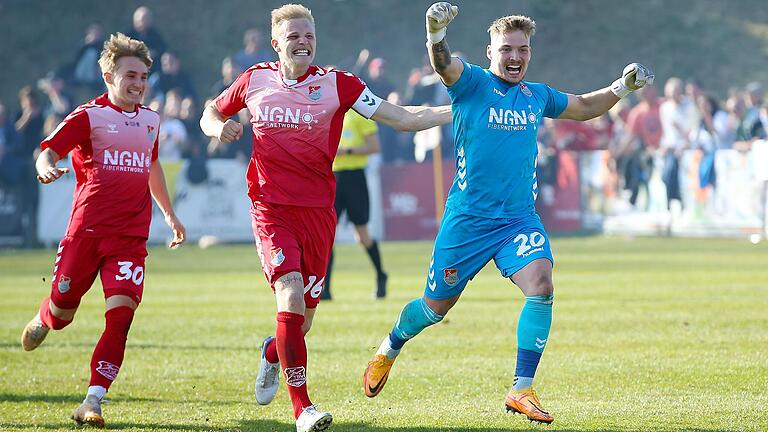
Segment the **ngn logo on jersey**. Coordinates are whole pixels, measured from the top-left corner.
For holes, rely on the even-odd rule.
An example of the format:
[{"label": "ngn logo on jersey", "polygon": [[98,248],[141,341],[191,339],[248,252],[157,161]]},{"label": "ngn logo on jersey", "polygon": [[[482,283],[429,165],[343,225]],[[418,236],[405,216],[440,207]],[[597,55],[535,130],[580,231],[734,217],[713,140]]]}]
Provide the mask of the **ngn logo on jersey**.
[{"label": "ngn logo on jersey", "polygon": [[527,130],[527,125],[530,123],[535,125],[537,119],[536,115],[532,113],[528,113],[524,110],[515,110],[490,107],[488,118],[488,128],[509,131],[518,131]]},{"label": "ngn logo on jersey", "polygon": [[108,150],[105,150],[103,164],[106,169],[118,171],[144,173],[144,169],[150,167],[151,163],[151,156],[143,153],[115,150],[112,152]]}]

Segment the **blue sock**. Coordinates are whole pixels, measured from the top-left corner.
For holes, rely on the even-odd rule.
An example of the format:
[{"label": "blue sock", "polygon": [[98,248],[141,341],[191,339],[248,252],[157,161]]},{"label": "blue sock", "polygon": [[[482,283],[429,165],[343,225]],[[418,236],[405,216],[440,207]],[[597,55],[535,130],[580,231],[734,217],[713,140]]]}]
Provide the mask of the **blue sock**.
[{"label": "blue sock", "polygon": [[418,334],[425,328],[441,321],[444,316],[439,315],[430,309],[423,298],[413,300],[406,305],[401,312],[399,317],[389,336],[391,349],[400,350],[406,341],[414,337]]},{"label": "blue sock", "polygon": [[517,362],[513,389],[520,390],[532,386],[536,370],[548,339],[551,326],[553,296],[528,296],[520,315],[517,330],[517,340],[518,344],[517,355]]}]

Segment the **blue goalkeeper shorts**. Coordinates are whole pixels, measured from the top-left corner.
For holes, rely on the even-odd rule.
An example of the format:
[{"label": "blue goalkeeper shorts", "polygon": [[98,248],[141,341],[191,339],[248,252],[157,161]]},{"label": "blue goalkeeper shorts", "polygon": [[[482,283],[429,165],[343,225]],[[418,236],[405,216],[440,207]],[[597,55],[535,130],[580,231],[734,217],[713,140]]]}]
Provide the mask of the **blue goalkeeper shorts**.
[{"label": "blue goalkeeper shorts", "polygon": [[426,283],[425,296],[438,300],[451,298],[461,293],[469,282],[492,258],[503,277],[508,278],[528,264],[536,259],[545,258],[554,264],[549,239],[538,215],[534,214],[514,219],[491,219],[458,213],[446,208],[436,239]]}]

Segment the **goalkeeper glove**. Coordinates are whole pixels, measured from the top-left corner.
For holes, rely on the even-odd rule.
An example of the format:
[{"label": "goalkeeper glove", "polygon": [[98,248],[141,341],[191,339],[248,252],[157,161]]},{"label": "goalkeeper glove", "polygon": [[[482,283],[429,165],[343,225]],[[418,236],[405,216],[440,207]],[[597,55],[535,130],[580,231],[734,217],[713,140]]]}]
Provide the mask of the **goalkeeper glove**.
[{"label": "goalkeeper glove", "polygon": [[638,63],[631,63],[625,67],[620,78],[614,81],[610,87],[611,91],[619,98],[623,98],[632,92],[653,83],[655,77],[652,71],[648,68]]},{"label": "goalkeeper glove", "polygon": [[444,39],[446,32],[446,28],[451,21],[458,15],[458,7],[454,6],[447,2],[438,2],[431,5],[426,12],[426,18],[427,38],[430,43],[434,44],[438,43]]}]

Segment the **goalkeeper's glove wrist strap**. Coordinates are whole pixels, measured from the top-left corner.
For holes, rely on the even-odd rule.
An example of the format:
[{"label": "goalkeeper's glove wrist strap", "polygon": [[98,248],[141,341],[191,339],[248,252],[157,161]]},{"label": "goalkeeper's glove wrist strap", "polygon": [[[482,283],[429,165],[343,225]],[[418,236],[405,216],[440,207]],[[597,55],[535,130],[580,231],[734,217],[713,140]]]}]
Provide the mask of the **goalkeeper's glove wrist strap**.
[{"label": "goalkeeper's glove wrist strap", "polygon": [[432,32],[427,31],[427,41],[431,43],[432,44],[436,44],[442,41],[444,38],[446,34],[446,29],[445,27],[434,33]]},{"label": "goalkeeper's glove wrist strap", "polygon": [[632,92],[623,82],[623,78],[618,78],[611,84],[610,88],[613,93],[621,99],[625,97]]}]

